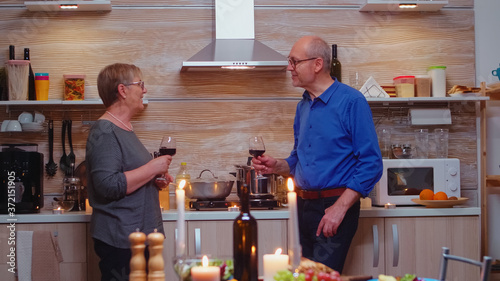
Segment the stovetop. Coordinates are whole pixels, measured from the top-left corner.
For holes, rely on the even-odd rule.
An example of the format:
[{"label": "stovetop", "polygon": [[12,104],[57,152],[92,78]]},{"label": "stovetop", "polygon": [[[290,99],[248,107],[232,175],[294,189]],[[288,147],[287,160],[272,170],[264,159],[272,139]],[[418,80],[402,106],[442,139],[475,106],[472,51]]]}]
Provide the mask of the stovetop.
[{"label": "stovetop", "polygon": [[[228,207],[232,207],[235,206],[240,207],[240,201],[218,201],[200,200],[196,200],[198,201],[193,201],[189,203],[190,209],[199,211],[206,210],[228,210]],[[271,210],[275,208],[279,208],[280,204],[277,200],[273,199],[250,199],[250,209],[267,209]]]}]

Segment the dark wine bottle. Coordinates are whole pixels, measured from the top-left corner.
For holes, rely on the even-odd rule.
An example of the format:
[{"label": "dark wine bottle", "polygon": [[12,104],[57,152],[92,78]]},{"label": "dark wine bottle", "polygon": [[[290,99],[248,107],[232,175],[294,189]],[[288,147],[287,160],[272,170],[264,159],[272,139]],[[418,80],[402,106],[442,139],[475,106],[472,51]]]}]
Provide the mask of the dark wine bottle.
[{"label": "dark wine bottle", "polygon": [[241,188],[240,201],[240,215],[235,220],[233,226],[233,248],[234,270],[234,279],[241,281],[258,281],[258,254],[257,250],[258,246],[258,241],[257,220],[250,214],[249,197],[249,185],[243,184]]},{"label": "dark wine bottle", "polygon": [[332,56],[330,68],[330,75],[334,77],[335,77],[340,83],[342,78],[341,71],[341,64],[337,57],[337,46],[338,45],[334,44],[332,46]]},{"label": "dark wine bottle", "polygon": [[[28,94],[28,100],[36,100],[35,81],[35,77],[32,68],[31,64],[30,62],[29,67]],[[24,60],[30,60],[30,52],[29,48],[24,48]]]},{"label": "dark wine bottle", "polygon": [[15,60],[15,46],[13,45],[9,45],[9,60]]}]

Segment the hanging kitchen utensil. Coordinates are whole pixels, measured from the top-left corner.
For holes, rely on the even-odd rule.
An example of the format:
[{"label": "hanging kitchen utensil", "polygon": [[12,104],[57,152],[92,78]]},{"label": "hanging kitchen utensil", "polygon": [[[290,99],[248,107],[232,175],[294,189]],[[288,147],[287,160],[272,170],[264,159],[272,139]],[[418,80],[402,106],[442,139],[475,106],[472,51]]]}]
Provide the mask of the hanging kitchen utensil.
[{"label": "hanging kitchen utensil", "polygon": [[68,155],[68,160],[71,167],[71,164],[75,165],[75,155],[73,150],[72,137],[72,120],[70,119],[71,120],[67,120],[67,124],[68,140],[69,145],[70,149],[70,153]]},{"label": "hanging kitchen utensil", "polygon": [[55,175],[57,171],[58,165],[54,162],[53,157],[53,120],[49,120],[48,125],[49,145],[49,160],[45,167],[47,175],[51,177]]},{"label": "hanging kitchen utensil", "polygon": [[63,155],[61,156],[59,164],[60,168],[64,173],[66,176],[70,171],[70,166],[68,165],[68,161],[65,149],[65,145],[66,125],[66,120],[62,120],[62,135],[61,133],[62,147]]}]

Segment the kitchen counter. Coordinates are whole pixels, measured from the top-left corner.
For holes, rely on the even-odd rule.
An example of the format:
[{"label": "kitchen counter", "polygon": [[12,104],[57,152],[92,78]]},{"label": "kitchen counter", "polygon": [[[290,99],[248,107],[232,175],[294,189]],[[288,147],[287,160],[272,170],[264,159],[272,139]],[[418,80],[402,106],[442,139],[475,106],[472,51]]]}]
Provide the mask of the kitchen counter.
[{"label": "kitchen counter", "polygon": [[[398,207],[395,209],[385,209],[382,207],[374,207],[361,209],[360,217],[421,217],[444,216],[471,216],[480,215],[481,209],[477,207],[434,208],[428,208],[417,206],[413,207]],[[4,215],[0,215],[0,223],[70,223],[81,222],[86,223],[90,221],[90,214],[83,212],[67,212],[61,215],[55,214],[48,210],[43,210],[37,214],[17,214],[14,216]],[[234,220],[240,212],[218,211],[185,211],[185,219],[188,221],[211,220]],[[273,219],[288,219],[288,210],[284,208],[273,210],[251,210],[252,215],[258,220]],[[167,210],[162,213],[163,221],[175,221],[177,217],[177,210]]]}]

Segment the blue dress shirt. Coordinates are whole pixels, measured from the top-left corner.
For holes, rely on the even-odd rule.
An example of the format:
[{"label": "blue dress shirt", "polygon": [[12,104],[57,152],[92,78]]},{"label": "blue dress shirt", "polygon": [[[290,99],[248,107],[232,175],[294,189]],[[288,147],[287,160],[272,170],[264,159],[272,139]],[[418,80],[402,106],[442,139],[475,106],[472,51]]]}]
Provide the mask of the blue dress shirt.
[{"label": "blue dress shirt", "polygon": [[294,123],[294,147],[290,155],[286,160],[297,185],[303,190],[317,190],[329,188],[346,187],[354,190],[366,197],[380,178],[382,174],[382,158],[374,125],[371,110],[365,97],[357,90],[335,80],[333,84],[318,97],[312,101],[307,90],[303,94],[303,98],[297,105]]}]

